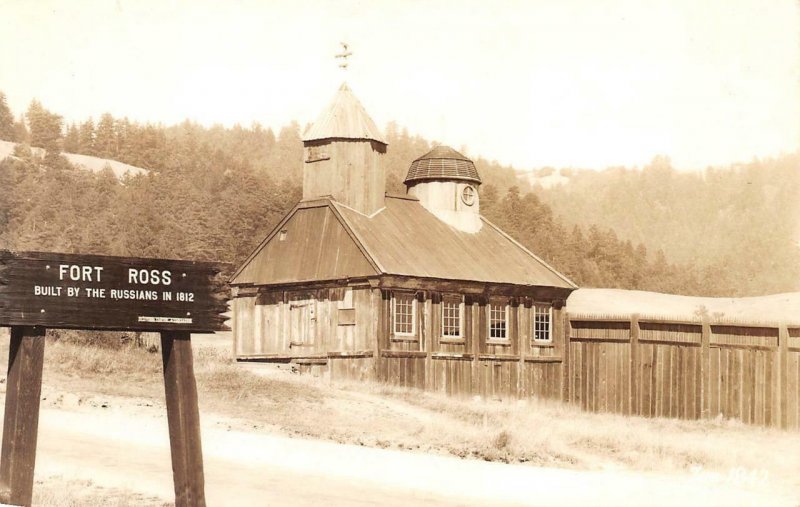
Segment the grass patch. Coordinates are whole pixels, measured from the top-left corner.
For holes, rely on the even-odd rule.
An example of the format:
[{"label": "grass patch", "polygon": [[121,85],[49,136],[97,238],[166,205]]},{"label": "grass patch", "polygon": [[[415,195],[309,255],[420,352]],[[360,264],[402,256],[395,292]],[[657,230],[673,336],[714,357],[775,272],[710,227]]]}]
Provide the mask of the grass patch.
[{"label": "grass patch", "polygon": [[131,506],[144,507],[166,507],[174,504],[158,498],[142,495],[135,492],[113,488],[104,488],[89,481],[75,480],[67,480],[61,477],[50,477],[44,480],[34,483],[32,504],[38,507],[127,507]]},{"label": "grass patch", "polygon": [[291,400],[295,403],[322,403],[323,395],[320,389],[290,381],[260,376],[244,369],[230,357],[230,352],[221,350],[217,348],[208,347],[199,349],[194,353],[195,363],[195,371],[199,390],[210,395],[216,399],[224,399],[230,402],[263,403],[270,405]]}]

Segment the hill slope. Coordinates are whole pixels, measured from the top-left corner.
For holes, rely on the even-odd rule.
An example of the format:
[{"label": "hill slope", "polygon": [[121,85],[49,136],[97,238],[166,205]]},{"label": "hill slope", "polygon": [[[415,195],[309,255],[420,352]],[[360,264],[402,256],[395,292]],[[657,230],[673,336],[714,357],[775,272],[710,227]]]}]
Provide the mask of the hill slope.
[{"label": "hill slope", "polygon": [[701,173],[682,173],[671,168],[668,158],[658,157],[643,169],[612,168],[602,171],[568,171],[568,182],[547,187],[537,184],[534,191],[565,222],[587,229],[594,225],[611,228],[623,239],[644,244],[649,252],[663,251],[668,261],[691,266],[707,273],[702,276],[706,285],[716,285],[720,294],[757,295],[800,290],[800,182],[800,153],[721,168],[710,168]]},{"label": "hill slope", "polygon": [[[107,167],[110,168],[118,179],[122,179],[126,174],[133,176],[147,173],[146,169],[127,164],[114,160],[79,154],[69,153],[63,153],[63,155],[70,163],[79,168],[97,173],[101,171]],[[13,155],[17,143],[0,140],[0,161]],[[30,150],[38,156],[44,155],[44,150],[35,147]]]}]

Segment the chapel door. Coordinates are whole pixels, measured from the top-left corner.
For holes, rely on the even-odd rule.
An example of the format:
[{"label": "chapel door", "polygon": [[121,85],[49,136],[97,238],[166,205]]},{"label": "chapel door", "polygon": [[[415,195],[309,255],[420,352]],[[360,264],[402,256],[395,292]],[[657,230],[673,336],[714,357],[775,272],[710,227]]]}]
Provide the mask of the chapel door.
[{"label": "chapel door", "polygon": [[316,342],[316,301],[312,294],[304,293],[291,295],[289,302],[289,320],[290,326],[289,333],[290,341],[289,345],[292,355],[301,355],[313,353]]}]

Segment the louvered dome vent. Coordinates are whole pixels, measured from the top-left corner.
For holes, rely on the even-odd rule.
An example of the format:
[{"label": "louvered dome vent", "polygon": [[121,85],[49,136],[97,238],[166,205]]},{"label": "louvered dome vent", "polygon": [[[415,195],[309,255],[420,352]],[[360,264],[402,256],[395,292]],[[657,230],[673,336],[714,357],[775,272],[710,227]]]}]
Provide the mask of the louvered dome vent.
[{"label": "louvered dome vent", "polygon": [[481,180],[473,162],[462,154],[447,146],[438,146],[426,154],[412,162],[404,184],[409,185],[415,182],[429,180],[457,180],[474,182],[480,184]]}]

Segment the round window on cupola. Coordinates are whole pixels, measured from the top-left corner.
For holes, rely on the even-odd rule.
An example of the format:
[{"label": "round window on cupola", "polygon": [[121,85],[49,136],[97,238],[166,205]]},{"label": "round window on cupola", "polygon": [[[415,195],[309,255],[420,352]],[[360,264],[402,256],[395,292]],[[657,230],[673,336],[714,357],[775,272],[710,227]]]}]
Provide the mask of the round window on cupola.
[{"label": "round window on cupola", "polygon": [[468,185],[463,188],[461,195],[461,199],[464,204],[468,206],[472,206],[475,202],[475,190],[472,186]]}]

